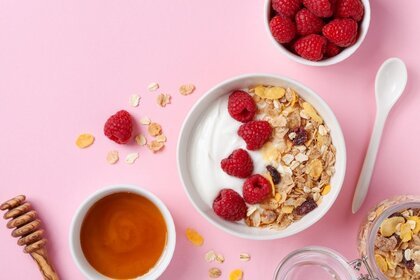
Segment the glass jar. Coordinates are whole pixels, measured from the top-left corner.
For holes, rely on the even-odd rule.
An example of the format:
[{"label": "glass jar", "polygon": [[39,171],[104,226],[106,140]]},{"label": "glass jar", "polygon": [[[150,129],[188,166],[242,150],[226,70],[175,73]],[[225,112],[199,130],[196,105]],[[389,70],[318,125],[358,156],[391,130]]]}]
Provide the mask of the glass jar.
[{"label": "glass jar", "polygon": [[399,275],[394,275],[393,278],[389,278],[381,272],[375,260],[375,242],[379,228],[383,221],[391,215],[397,212],[401,212],[407,209],[420,209],[420,196],[403,195],[382,201],[368,214],[361,226],[358,239],[358,250],[361,258],[353,261],[348,261],[339,253],[331,249],[323,247],[306,247],[295,251],[286,256],[280,263],[275,272],[274,277],[275,280],[300,280],[304,279],[319,280],[335,279],[346,280],[379,280],[400,279]]}]

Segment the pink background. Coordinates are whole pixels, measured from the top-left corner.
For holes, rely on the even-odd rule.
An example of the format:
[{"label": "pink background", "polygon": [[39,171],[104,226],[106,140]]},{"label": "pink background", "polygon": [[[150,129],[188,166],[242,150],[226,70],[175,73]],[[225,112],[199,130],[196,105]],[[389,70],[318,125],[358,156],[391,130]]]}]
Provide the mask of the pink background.
[{"label": "pink background", "polygon": [[[417,93],[419,88],[420,57],[418,51],[420,22],[417,17],[420,4],[417,0],[396,1],[390,0],[372,1],[372,20],[367,38],[355,55],[339,65],[322,68],[303,66],[289,60],[280,54],[268,38],[263,21],[263,1],[220,0],[212,1],[135,1],[131,0],[119,1],[2,1],[0,5],[0,118],[1,130],[0,145],[0,201],[22,193],[27,195],[39,212],[49,235],[51,254],[62,279],[84,279],[71,259],[68,244],[69,224],[76,209],[88,195],[104,186],[121,183],[136,184],[154,192],[167,204],[174,217],[178,234],[176,251],[173,260],[161,279],[206,279],[209,265],[204,261],[203,254],[211,248],[224,254],[227,261],[220,266],[225,278],[231,269],[242,268],[246,279],[270,279],[277,264],[290,251],[306,245],[324,245],[339,251],[350,259],[357,258],[356,241],[358,228],[368,209],[381,200],[395,194],[411,193],[418,194],[418,145],[420,128],[418,124],[420,97]],[[291,238],[272,241],[247,241],[233,237],[215,228],[196,212],[185,195],[176,171],[176,142],[182,121],[194,102],[213,85],[236,74],[266,72],[287,76],[301,81],[325,98],[336,114],[342,126],[348,149],[347,175],[342,192],[329,213],[313,227]],[[370,134],[375,114],[373,83],[376,71],[382,62],[390,56],[400,56],[408,65],[409,80],[405,94],[390,114],[367,201],[357,215],[351,214],[351,199]],[[126,109],[136,118],[147,115],[163,125],[168,141],[165,151],[155,156],[145,148],[136,146],[118,146],[103,136],[102,129],[106,118],[120,109]],[[2,279],[39,279],[39,274],[32,260],[21,252],[3,220],[0,224],[0,270]],[[121,161],[113,167],[105,162],[106,152],[118,148],[122,157],[133,151],[140,151],[140,158],[132,167]],[[173,95],[173,104],[163,109],[155,104],[156,93],[148,93],[146,87],[152,80],[160,83],[161,91]],[[197,248],[190,245],[184,235],[185,227],[194,227],[206,237],[204,246]],[[95,145],[85,150],[79,150],[74,144],[77,134],[91,131],[96,137]],[[186,97],[177,94],[178,85],[193,82],[198,88],[193,95]],[[133,108],[128,105],[129,96],[137,92],[143,97],[139,108]],[[239,262],[238,254],[246,251],[253,257],[249,263]]]}]

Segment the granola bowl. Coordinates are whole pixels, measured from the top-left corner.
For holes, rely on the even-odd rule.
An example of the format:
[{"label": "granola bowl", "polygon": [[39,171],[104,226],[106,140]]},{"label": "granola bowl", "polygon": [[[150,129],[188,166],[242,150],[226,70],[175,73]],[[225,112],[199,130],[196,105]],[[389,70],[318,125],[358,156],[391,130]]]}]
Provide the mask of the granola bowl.
[{"label": "granola bowl", "polygon": [[[193,107],[185,119],[178,141],[177,154],[178,171],[185,190],[192,204],[210,222],[230,234],[244,238],[262,240],[282,238],[293,235],[311,226],[324,216],[332,206],[341,189],[345,174],[346,164],[346,151],[344,139],[340,126],[334,114],[325,101],[310,89],[298,82],[285,77],[266,74],[249,74],[232,78],[217,85],[208,91]],[[221,161],[236,149],[242,149],[248,153],[253,163],[253,174],[271,186],[270,190],[260,202],[251,204],[244,196],[247,209],[242,217],[234,222],[222,218],[220,211],[217,216],[213,209],[213,202],[220,199],[223,189],[228,188],[238,196],[243,196],[243,187],[246,177],[239,178],[226,174],[221,167]],[[254,122],[266,122],[271,128],[271,133],[261,148],[252,150],[237,133],[242,123],[235,120],[229,115],[227,107],[230,94],[237,90],[252,97],[255,111]]]}]

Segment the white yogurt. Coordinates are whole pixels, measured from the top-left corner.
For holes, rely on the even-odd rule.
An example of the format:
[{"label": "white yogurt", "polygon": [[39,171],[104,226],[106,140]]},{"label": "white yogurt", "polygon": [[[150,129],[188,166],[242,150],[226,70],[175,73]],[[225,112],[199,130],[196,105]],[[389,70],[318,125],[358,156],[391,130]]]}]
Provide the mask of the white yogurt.
[{"label": "white yogurt", "polygon": [[[238,136],[237,131],[242,123],[235,120],[229,115],[227,107],[228,101],[228,95],[224,95],[209,106],[198,121],[190,140],[189,163],[189,169],[193,183],[204,202],[212,208],[213,201],[221,189],[225,188],[229,188],[233,189],[242,195],[242,187],[244,179],[237,178],[229,175],[223,171],[220,165],[221,160],[229,156],[233,150],[240,148],[246,149],[246,144],[242,138]],[[260,151],[248,151],[253,160],[254,166],[253,174],[258,173],[263,173],[265,169],[265,164]]]}]

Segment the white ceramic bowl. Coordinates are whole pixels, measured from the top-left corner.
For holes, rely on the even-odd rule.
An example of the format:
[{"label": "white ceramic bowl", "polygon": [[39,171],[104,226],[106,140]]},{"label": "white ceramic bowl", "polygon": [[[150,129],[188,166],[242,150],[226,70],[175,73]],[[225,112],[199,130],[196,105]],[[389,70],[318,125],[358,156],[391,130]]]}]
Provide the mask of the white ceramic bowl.
[{"label": "white ceramic bowl", "polygon": [[266,29],[273,44],[277,47],[279,51],[290,59],[302,64],[313,66],[326,66],[336,64],[346,59],[352,55],[360,46],[365,38],[369,28],[371,15],[370,5],[369,0],[361,0],[364,6],[364,16],[362,20],[361,24],[359,24],[359,38],[355,44],[342,50],[342,52],[332,58],[328,58],[320,61],[311,61],[303,58],[293,53],[286,48],[275,40],[271,33],[269,25],[270,20],[271,8],[271,0],[265,0],[264,18]]},{"label": "white ceramic bowl", "polygon": [[143,276],[136,278],[136,280],[152,280],[156,279],[165,271],[171,260],[174,252],[176,240],[176,235],[174,223],[171,215],[169,211],[162,201],[150,192],[137,186],[129,185],[116,185],[114,186],[109,186],[94,193],[81,204],[72,220],[69,237],[70,250],[74,261],[79,269],[88,279],[97,280],[109,280],[109,278],[96,271],[89,263],[86,259],[83,253],[80,242],[80,232],[82,223],[87,212],[95,202],[108,195],[115,193],[128,192],[140,195],[148,199],[156,205],[162,214],[166,223],[168,235],[166,247],[159,260],[153,269]]},{"label": "white ceramic bowl", "polygon": [[[301,84],[293,80],[283,77],[266,74],[252,74],[239,76],[228,80],[221,83],[209,90],[193,107],[189,113],[182,127],[178,142],[177,155],[178,171],[186,192],[190,200],[197,210],[208,220],[213,224],[227,232],[236,236],[249,239],[274,239],[283,238],[297,233],[307,228],[315,223],[324,216],[333,204],[337,197],[341,189],[345,174],[346,164],[346,151],[344,139],[340,126],[334,114],[326,103],[315,92]],[[192,148],[193,143],[190,141],[194,133],[196,127],[200,122],[200,118],[206,111],[210,105],[223,95],[228,95],[232,90],[250,87],[258,84],[290,87],[296,90],[303,98],[314,106],[322,117],[327,125],[331,130],[331,134],[333,142],[337,150],[335,167],[336,171],[331,180],[331,192],[323,198],[323,201],[320,206],[284,230],[279,231],[267,229],[249,227],[242,223],[238,223],[228,222],[215,215],[211,206],[207,203],[203,201],[198,189],[194,184],[191,174],[190,164],[195,164],[189,161],[189,152]],[[239,137],[234,135],[231,137]]]}]

